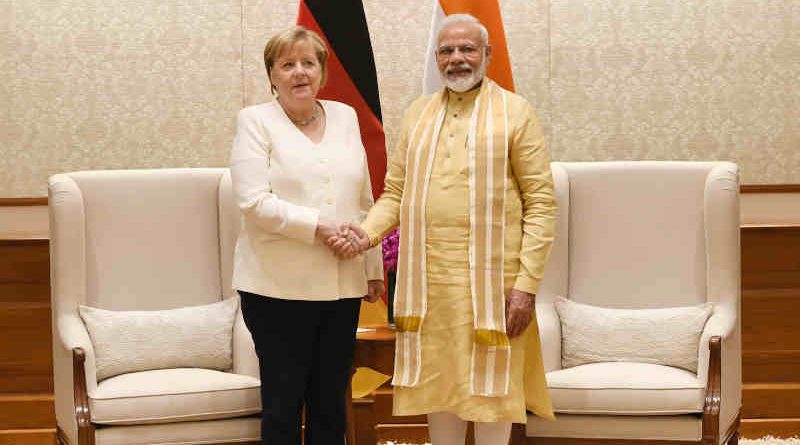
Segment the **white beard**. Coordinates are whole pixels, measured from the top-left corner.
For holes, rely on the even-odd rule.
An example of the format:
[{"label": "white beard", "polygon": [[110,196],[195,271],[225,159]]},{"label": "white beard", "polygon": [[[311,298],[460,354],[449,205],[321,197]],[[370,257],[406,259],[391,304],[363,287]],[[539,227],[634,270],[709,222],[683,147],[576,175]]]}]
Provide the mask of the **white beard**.
[{"label": "white beard", "polygon": [[453,80],[448,79],[446,75],[442,74],[442,80],[446,87],[455,92],[465,92],[471,89],[481,81],[485,75],[487,67],[486,58],[484,62],[468,76],[464,77],[460,77]]}]

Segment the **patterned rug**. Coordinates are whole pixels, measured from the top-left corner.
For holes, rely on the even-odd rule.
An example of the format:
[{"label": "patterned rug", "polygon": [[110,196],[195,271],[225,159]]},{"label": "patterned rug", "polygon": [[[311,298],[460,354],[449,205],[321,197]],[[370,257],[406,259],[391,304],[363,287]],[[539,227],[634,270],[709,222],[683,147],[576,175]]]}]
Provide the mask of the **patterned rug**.
[{"label": "patterned rug", "polygon": [[[759,439],[740,439],[739,444],[742,445],[800,445],[800,438],[795,437],[786,439],[775,438],[771,436],[766,436]],[[381,444],[382,445],[413,445],[415,444],[397,443],[389,441]],[[430,445],[429,443],[424,445]]]},{"label": "patterned rug", "polygon": [[742,445],[800,445],[800,438],[796,437],[785,439],[781,439],[770,436],[768,436],[758,439],[742,439],[738,442]]}]

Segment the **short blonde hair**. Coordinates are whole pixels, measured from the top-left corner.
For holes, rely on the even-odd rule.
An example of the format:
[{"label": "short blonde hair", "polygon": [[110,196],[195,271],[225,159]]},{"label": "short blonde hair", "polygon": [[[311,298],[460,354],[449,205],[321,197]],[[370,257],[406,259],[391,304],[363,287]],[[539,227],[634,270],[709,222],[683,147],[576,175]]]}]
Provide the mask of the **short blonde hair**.
[{"label": "short blonde hair", "polygon": [[[271,83],[271,70],[276,60],[284,51],[300,41],[305,40],[309,41],[313,47],[317,60],[321,67],[321,86],[324,86],[327,79],[327,68],[328,50],[323,40],[317,33],[299,25],[295,25],[280,32],[271,37],[266,44],[264,50],[264,61],[268,77]],[[275,92],[275,86],[270,86],[274,95]]]}]

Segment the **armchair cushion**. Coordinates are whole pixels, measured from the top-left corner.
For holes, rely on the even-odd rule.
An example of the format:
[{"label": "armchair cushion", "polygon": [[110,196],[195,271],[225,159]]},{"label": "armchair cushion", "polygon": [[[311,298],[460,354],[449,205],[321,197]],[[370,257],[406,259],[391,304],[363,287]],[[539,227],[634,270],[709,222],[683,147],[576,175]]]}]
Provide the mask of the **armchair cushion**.
[{"label": "armchair cushion", "polygon": [[180,368],[139,372],[120,375],[100,382],[95,392],[90,395],[90,409],[93,423],[108,425],[126,425],[192,421],[237,417],[260,412],[260,381],[253,377],[205,369]]},{"label": "armchair cushion", "polygon": [[177,368],[201,368],[227,370],[232,368],[232,339],[233,325],[238,307],[238,299],[234,297],[210,304],[158,311],[113,311],[80,305],[79,312],[90,335],[94,349],[98,381],[125,373],[158,369]]},{"label": "armchair cushion", "polygon": [[562,297],[556,297],[555,306],[560,318],[562,341],[562,367],[567,368],[589,363],[622,361],[658,364],[682,368],[693,372],[697,371],[699,340],[706,322],[713,311],[713,305],[709,303],[693,306],[652,309],[620,309],[599,307],[578,303]]},{"label": "armchair cushion", "polygon": [[643,363],[610,362],[588,364],[566,369],[549,372],[546,376],[553,400],[555,412],[574,414],[632,415],[666,415],[695,413],[702,412],[705,394],[705,384],[697,378],[696,374],[673,367]]}]

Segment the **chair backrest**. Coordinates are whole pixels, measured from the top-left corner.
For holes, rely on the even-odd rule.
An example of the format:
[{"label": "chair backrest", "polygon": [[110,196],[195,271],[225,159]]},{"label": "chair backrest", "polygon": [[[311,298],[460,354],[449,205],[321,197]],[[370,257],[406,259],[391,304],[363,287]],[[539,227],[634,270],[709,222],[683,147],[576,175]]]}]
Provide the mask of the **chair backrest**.
[{"label": "chair backrest", "polygon": [[559,294],[580,302],[607,307],[630,308],[650,308],[691,305],[714,300],[722,287],[731,287],[730,277],[738,277],[738,218],[738,170],[735,164],[724,162],[677,162],[632,161],[628,162],[554,162],[553,171],[559,215],[556,239],[540,293],[547,300]]},{"label": "chair backrest", "polygon": [[76,303],[116,310],[158,310],[213,302],[231,294],[230,283],[233,249],[240,222],[231,194],[227,169],[178,169],[91,171],[56,175],[50,180],[51,228],[53,235],[53,279],[60,286],[61,294],[74,301],[60,308],[73,311]]}]

